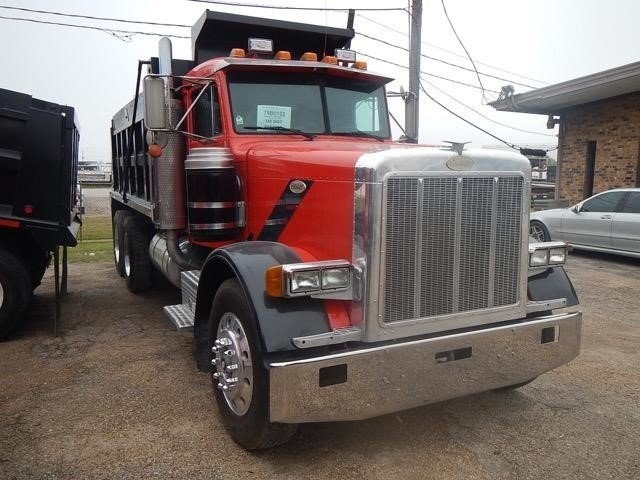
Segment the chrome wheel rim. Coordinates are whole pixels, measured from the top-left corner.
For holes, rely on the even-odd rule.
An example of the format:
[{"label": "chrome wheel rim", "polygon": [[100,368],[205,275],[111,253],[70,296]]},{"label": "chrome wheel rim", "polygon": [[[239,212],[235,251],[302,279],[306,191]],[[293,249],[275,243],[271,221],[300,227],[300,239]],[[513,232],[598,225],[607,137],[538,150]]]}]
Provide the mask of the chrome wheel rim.
[{"label": "chrome wheel rim", "polygon": [[239,416],[246,414],[249,409],[252,397],[254,381],[250,347],[246,333],[238,317],[234,313],[228,312],[221,316],[217,331],[216,339],[212,348],[212,364],[215,368],[213,376],[217,383],[217,388],[221,390],[226,403],[233,413]]},{"label": "chrome wheel rim", "polygon": [[545,233],[543,228],[539,225],[535,224],[531,224],[530,227],[530,235],[538,241],[541,242],[545,241]]},{"label": "chrome wheel rim", "polygon": [[114,255],[116,263],[119,263],[120,259],[120,247],[117,239],[117,235],[116,233],[114,240]]},{"label": "chrome wheel rim", "polygon": [[128,278],[129,277],[131,272],[131,266],[130,255],[126,252],[125,252],[123,261],[124,265],[125,274]]}]

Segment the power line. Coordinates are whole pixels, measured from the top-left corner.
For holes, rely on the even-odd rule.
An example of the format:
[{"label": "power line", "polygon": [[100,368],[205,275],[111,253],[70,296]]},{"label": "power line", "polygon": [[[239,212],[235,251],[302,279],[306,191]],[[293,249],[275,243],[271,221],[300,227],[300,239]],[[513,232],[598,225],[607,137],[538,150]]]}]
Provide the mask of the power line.
[{"label": "power line", "polygon": [[[274,5],[257,4],[227,1],[205,0],[188,0],[190,1],[200,3],[207,3],[221,5],[260,8],[271,9],[294,10],[317,11],[346,11],[352,9],[348,7],[337,8],[317,7],[278,6]],[[407,11],[406,7],[385,7],[381,8],[358,8],[353,10],[368,11]]]},{"label": "power line", "polygon": [[[437,100],[431,95],[429,94],[420,81],[419,84],[421,89],[426,96],[432,101],[451,114],[473,127],[479,130],[502,143],[508,146],[513,149],[521,151],[524,147],[520,147],[501,138],[497,136],[468,120],[450,109]],[[545,150],[545,153],[552,151],[557,149],[557,147]]]},{"label": "power line", "polygon": [[126,39],[130,40],[132,35],[163,36],[181,39],[189,39],[192,37],[159,33],[138,31],[114,29],[109,28],[84,25],[71,24],[58,22],[54,22],[42,20],[30,19],[4,16],[0,16],[0,19],[28,22],[40,24],[44,24],[62,26],[85,29],[100,31],[115,36],[120,39]]},{"label": "power line", "polygon": [[[421,74],[440,79],[472,88],[476,89],[480,89],[480,87],[476,85],[471,84],[435,74],[427,72],[421,70],[420,72]],[[410,68],[404,65],[387,60],[362,52],[358,52],[358,54],[366,57],[405,69]],[[486,89],[486,91],[498,94],[501,92],[489,89]]]},{"label": "power line", "polygon": [[520,148],[513,144],[508,142],[497,136],[491,133],[468,120],[448,108],[437,100],[431,95],[427,91],[420,81],[420,87],[424,94],[432,101],[451,114],[468,124],[488,135],[506,145],[514,149]]},{"label": "power line", "polygon": [[[549,83],[541,80],[530,77],[511,71],[485,63],[476,60],[476,63],[493,69],[499,71],[542,84],[549,85]],[[368,17],[357,12],[357,16],[358,16],[370,22],[388,30],[394,32],[408,38],[407,33],[396,29]],[[467,58],[466,56],[425,41],[421,41],[422,45],[428,46],[460,58]]]},{"label": "power line", "polygon": [[43,14],[54,15],[65,17],[80,18],[94,20],[110,21],[134,24],[141,24],[157,26],[175,27],[186,28],[191,28],[190,25],[163,23],[144,21],[135,21],[133,20],[93,16],[76,14],[64,13],[52,11],[30,9],[28,8],[0,5],[0,8],[4,9],[22,11],[26,12]]},{"label": "power line", "polygon": [[[425,79],[422,79],[427,83],[434,88],[464,107],[474,112],[487,120],[504,127],[532,134],[555,137],[555,135],[531,131],[514,127],[504,124],[492,119],[468,105],[467,105],[430,82]],[[372,56],[366,53],[358,52],[358,54],[376,60],[395,66],[408,69],[406,66],[387,60]],[[478,89],[478,86],[457,81],[446,77],[442,77],[421,71],[420,73],[424,75],[437,76],[435,77],[456,83],[461,83],[462,85]],[[422,83],[420,85],[423,90],[424,90]]]},{"label": "power line", "polygon": [[480,86],[482,91],[483,100],[488,103],[485,93],[485,89],[475,64],[472,58],[458,34],[447,12],[444,0],[441,0],[442,7],[446,18],[454,34],[461,46],[465,52],[474,69]]},{"label": "power line", "polygon": [[[408,52],[410,51],[408,48],[383,40],[374,37],[363,33],[358,31],[356,34],[361,36],[386,45]],[[474,72],[474,70],[464,66],[454,63],[435,57],[429,56],[425,54],[421,54],[422,57],[431,60],[443,63],[450,66],[465,70],[470,72]],[[538,87],[536,87],[512,80],[482,72],[479,72],[481,75],[500,80],[530,88],[534,89]]]},{"label": "power line", "polygon": [[479,111],[468,105],[464,103],[452,95],[448,93],[434,84],[425,79],[421,79],[430,86],[457,103],[489,121],[503,127],[509,128],[518,131],[542,136],[555,137],[557,136],[554,134],[548,134],[539,132],[531,131],[511,126],[497,121],[485,115]]}]

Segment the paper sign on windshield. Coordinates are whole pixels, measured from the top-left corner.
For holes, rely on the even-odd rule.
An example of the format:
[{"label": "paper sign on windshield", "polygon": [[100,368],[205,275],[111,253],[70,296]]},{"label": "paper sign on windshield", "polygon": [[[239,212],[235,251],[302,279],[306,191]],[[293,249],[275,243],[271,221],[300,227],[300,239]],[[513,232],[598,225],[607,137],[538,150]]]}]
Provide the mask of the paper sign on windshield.
[{"label": "paper sign on windshield", "polygon": [[291,107],[286,106],[264,105],[257,105],[257,126],[266,128],[273,127],[291,128]]}]

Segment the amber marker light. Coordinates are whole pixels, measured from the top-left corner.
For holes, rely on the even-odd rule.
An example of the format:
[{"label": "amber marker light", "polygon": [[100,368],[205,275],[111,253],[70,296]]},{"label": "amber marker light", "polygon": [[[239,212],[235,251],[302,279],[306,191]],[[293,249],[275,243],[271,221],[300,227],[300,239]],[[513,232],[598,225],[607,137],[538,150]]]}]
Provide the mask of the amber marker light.
[{"label": "amber marker light", "polygon": [[314,52],[305,52],[300,58],[301,61],[317,61],[318,58],[316,53]]},{"label": "amber marker light", "polygon": [[322,62],[334,65],[338,65],[338,61],[336,57],[334,56],[329,56],[327,55],[323,57]]},{"label": "amber marker light", "polygon": [[239,58],[244,58],[246,57],[245,50],[241,48],[232,48],[229,55],[230,57]]},{"label": "amber marker light", "polygon": [[353,68],[354,68],[362,70],[367,70],[367,62],[363,61],[356,61],[355,63],[354,61]]},{"label": "amber marker light", "polygon": [[148,148],[148,154],[152,157],[157,158],[161,156],[162,154],[162,147],[161,147],[157,144],[150,144]]},{"label": "amber marker light", "polygon": [[288,51],[279,51],[275,54],[274,59],[279,60],[291,60],[291,53]]},{"label": "amber marker light", "polygon": [[277,265],[267,269],[265,273],[265,278],[266,292],[269,296],[274,297],[284,297],[283,284],[283,269],[282,265]]}]

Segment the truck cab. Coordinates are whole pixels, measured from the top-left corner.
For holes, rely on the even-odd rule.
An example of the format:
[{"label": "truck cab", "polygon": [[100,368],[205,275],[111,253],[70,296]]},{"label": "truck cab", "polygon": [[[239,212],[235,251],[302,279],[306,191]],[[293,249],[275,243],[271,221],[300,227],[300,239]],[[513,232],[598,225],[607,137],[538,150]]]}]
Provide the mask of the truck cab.
[{"label": "truck cab", "polygon": [[212,376],[215,398],[232,438],[247,449],[265,448],[289,440],[297,423],[362,419],[490,389],[517,387],[574,358],[579,353],[581,318],[573,288],[563,269],[568,247],[560,242],[529,243],[528,231],[531,167],[525,156],[504,152],[422,146],[392,141],[384,87],[391,79],[369,72],[347,47],[354,30],[253,18],[207,11],[194,27],[194,62],[172,60],[169,39],[161,40],[159,56],[144,81],[144,92],[113,117],[114,189],[112,197],[115,266],[133,292],[153,287],[154,276],[161,275],[182,290],[182,304],[165,306],[165,314],[180,329],[193,329],[198,367]]}]

